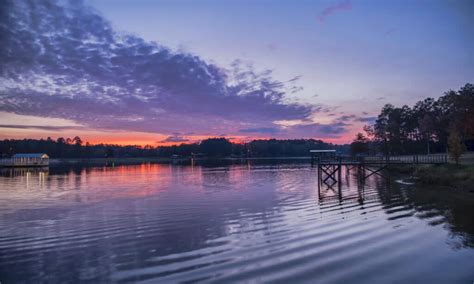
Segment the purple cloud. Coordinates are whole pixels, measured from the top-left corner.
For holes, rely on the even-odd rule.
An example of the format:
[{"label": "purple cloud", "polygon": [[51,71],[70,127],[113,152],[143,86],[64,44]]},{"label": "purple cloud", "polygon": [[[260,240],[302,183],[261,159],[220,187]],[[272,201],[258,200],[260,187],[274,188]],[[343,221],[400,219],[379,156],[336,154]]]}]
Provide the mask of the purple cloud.
[{"label": "purple cloud", "polygon": [[346,122],[351,121],[357,118],[357,116],[355,115],[342,115],[344,116],[340,116],[337,120],[337,121],[342,122]]},{"label": "purple cloud", "polygon": [[346,0],[330,6],[325,8],[317,17],[317,20],[322,23],[326,20],[326,18],[337,12],[351,10],[352,8],[352,4],[350,0]]},{"label": "purple cloud", "polygon": [[[228,70],[206,62],[196,55],[173,51],[154,42],[148,42],[137,36],[116,32],[108,21],[80,1],[66,3],[52,0],[26,1],[7,1],[3,3],[0,20],[0,62],[0,110],[12,113],[69,119],[90,128],[130,130],[165,134],[170,135],[167,142],[186,142],[176,132],[198,135],[257,133],[285,137],[289,135],[314,137],[342,133],[343,125],[305,125],[283,128],[274,122],[281,120],[299,120],[307,122],[316,113],[329,111],[322,106],[288,102],[286,95],[300,91],[300,87],[294,85],[299,76],[283,82],[274,79],[270,70],[258,72],[236,60]],[[322,12],[326,16],[333,12]]]},{"label": "purple cloud", "polygon": [[276,127],[264,127],[260,128],[254,128],[240,129],[239,132],[244,133],[253,133],[270,134],[275,134],[281,132],[281,129],[280,129]]},{"label": "purple cloud", "polygon": [[371,124],[375,122],[377,118],[378,117],[360,117],[355,120],[357,121],[366,123],[370,123]]},{"label": "purple cloud", "polygon": [[347,127],[348,125],[342,122],[335,122],[337,123],[330,124],[310,123],[312,124],[296,125],[292,126],[287,129],[289,137],[303,137],[308,138],[317,136],[321,138],[335,138],[339,136],[347,131]]},{"label": "purple cloud", "polygon": [[0,48],[0,110],[21,114],[65,118],[95,127],[169,133],[180,131],[201,134],[205,132],[237,131],[242,124],[260,121],[270,125],[274,120],[289,119],[306,119],[313,111],[313,106],[284,102],[285,94],[294,91],[294,87],[272,79],[271,71],[258,73],[249,68],[243,68],[237,60],[229,71],[207,63],[195,55],[175,52],[152,42],[147,42],[136,36],[115,32],[109,23],[93,10],[80,2],[61,6],[55,1],[7,1],[4,5],[0,22],[0,33],[2,37]]},{"label": "purple cloud", "polygon": [[54,126],[34,125],[15,125],[7,124],[9,125],[4,124],[0,124],[0,128],[22,129],[34,129],[50,131],[54,131],[75,130],[83,130],[88,129],[82,126]]},{"label": "purple cloud", "polygon": [[168,137],[161,141],[158,142],[161,143],[172,142],[174,143],[185,142],[189,142],[190,140],[185,138],[178,135],[170,135],[172,136],[168,136]]},{"label": "purple cloud", "polygon": [[346,126],[351,125],[351,122],[359,122],[370,123],[375,122],[376,118],[377,117],[363,117],[352,114],[350,115],[343,115],[339,117],[335,120],[338,124],[339,123],[346,125]]}]

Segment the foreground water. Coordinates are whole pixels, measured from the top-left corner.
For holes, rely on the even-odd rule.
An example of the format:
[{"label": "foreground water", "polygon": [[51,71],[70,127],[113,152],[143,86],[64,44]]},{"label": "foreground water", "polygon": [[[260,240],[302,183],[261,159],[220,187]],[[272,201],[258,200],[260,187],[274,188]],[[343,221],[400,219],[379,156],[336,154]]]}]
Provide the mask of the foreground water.
[{"label": "foreground water", "polygon": [[32,171],[6,170],[0,178],[0,283],[83,282],[204,282],[359,283],[402,283],[418,281],[422,283],[472,283],[474,278],[474,203],[471,197],[454,195],[441,189],[416,187],[373,176],[361,185],[353,175],[343,172],[342,189],[323,186],[318,194],[317,170],[305,164],[263,165],[234,165],[219,167],[183,166],[145,164],[132,166],[41,170]]}]

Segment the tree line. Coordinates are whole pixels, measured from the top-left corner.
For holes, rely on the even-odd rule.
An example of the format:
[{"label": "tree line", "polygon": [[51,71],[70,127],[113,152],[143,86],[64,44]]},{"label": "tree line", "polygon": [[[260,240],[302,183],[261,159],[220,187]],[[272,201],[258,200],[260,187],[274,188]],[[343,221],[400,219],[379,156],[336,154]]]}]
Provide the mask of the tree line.
[{"label": "tree line", "polygon": [[28,153],[39,152],[48,154],[51,158],[87,158],[122,157],[170,157],[174,156],[239,157],[275,157],[308,156],[310,149],[334,149],[343,154],[350,152],[354,155],[376,155],[429,154],[449,151],[456,160],[465,150],[474,150],[474,85],[467,84],[457,91],[450,90],[437,99],[429,98],[419,101],[412,107],[405,105],[398,107],[388,104],[383,107],[375,122],[364,127],[364,132],[358,133],[350,145],[336,145],[313,139],[302,139],[280,140],[275,139],[261,140],[255,140],[244,143],[233,143],[225,138],[210,138],[197,143],[168,146],[126,146],[102,144],[94,145],[85,142],[78,136],[73,138],[43,139],[27,139],[19,140],[7,139],[0,142],[0,156],[9,157],[16,153]]},{"label": "tree line", "polygon": [[335,149],[342,153],[348,153],[349,149],[349,145],[336,145],[313,139],[303,139],[281,140],[274,139],[264,140],[255,140],[245,143],[233,143],[229,140],[225,138],[212,138],[206,139],[198,143],[153,147],[148,145],[143,147],[139,146],[128,146],[101,144],[93,145],[84,142],[79,136],[72,138],[58,138],[56,141],[50,138],[44,139],[27,139],[19,140],[7,139],[0,142],[0,153],[2,157],[10,157],[16,153],[46,153],[52,158],[108,158],[117,157],[121,158],[130,157],[171,157],[175,156],[184,157],[196,156],[211,157],[275,157],[308,156],[311,149]]},{"label": "tree line", "polygon": [[466,150],[474,150],[474,85],[467,84],[456,91],[450,90],[437,99],[429,98],[419,101],[412,107],[405,105],[398,107],[388,104],[383,107],[375,122],[364,127],[364,131],[357,134],[351,145],[351,151],[353,155],[382,153],[386,155],[415,154],[426,154],[444,152],[450,152],[454,158]]},{"label": "tree line", "polygon": [[0,141],[0,154],[2,158],[10,157],[17,153],[46,153],[52,158],[92,158],[115,157],[149,157],[154,155],[155,148],[148,146],[142,147],[133,145],[126,146],[102,144],[92,145],[88,143],[84,143],[82,139],[78,136],[71,138],[65,138],[61,137],[55,140],[49,137],[46,139],[25,139],[19,140],[11,139],[7,139]]}]

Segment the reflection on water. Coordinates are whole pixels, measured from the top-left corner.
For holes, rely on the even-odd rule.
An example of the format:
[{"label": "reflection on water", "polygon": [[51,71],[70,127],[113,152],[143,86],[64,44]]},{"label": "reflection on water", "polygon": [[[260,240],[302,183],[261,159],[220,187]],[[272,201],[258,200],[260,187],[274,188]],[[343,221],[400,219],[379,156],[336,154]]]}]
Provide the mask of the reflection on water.
[{"label": "reflection on water", "polygon": [[455,195],[439,189],[393,183],[373,175],[363,184],[344,170],[342,188],[318,187],[317,171],[304,163],[264,165],[246,161],[235,165],[210,164],[189,166],[150,164],[114,167],[63,167],[44,169],[2,170],[0,180],[0,281],[7,283],[16,282],[136,281],[151,282],[184,282],[188,281],[221,282],[247,281],[292,283],[298,282],[347,283],[377,281],[377,283],[414,282],[471,282],[474,278],[474,204],[472,196]]},{"label": "reflection on water", "polygon": [[6,167],[4,168],[0,167],[0,176],[2,177],[6,177],[31,176],[33,175],[38,177],[43,178],[49,173],[49,167]]}]

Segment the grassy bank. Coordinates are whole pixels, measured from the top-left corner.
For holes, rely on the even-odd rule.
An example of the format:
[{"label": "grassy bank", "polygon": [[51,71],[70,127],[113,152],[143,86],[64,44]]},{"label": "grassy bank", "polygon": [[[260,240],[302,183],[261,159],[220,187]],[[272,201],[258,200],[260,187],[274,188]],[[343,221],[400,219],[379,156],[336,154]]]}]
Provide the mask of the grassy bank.
[{"label": "grassy bank", "polygon": [[421,184],[446,186],[457,189],[470,192],[474,192],[474,165],[442,164],[444,165],[419,165],[415,167],[413,166],[400,166],[392,167],[391,171],[403,174],[408,174],[413,176],[417,182]]},{"label": "grassy bank", "polygon": [[474,165],[465,165],[448,164],[444,165],[436,165],[417,167],[414,172],[414,175],[418,178],[421,183],[428,184],[446,185],[450,186],[466,188],[466,186],[468,190],[474,190]]}]

